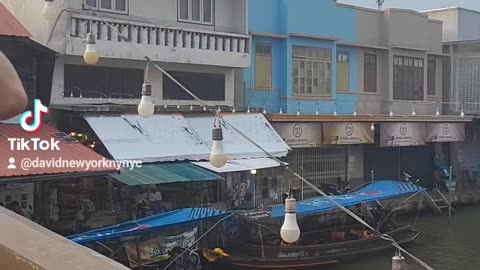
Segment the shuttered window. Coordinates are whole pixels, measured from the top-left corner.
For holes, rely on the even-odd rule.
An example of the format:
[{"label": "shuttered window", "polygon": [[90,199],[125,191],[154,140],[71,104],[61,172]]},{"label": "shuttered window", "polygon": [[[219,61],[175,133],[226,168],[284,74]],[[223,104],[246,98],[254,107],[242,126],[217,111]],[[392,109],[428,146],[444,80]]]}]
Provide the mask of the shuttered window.
[{"label": "shuttered window", "polygon": [[348,51],[338,51],[337,54],[337,78],[336,83],[338,92],[349,92],[350,88],[349,86],[350,84],[350,56]]},{"label": "shuttered window", "polygon": [[424,82],[424,60],[420,58],[416,58],[400,56],[394,56],[394,71],[393,92],[395,100],[424,100],[424,90],[423,86]]},{"label": "shuttered window", "polygon": [[255,61],[255,90],[272,90],[272,46],[269,44],[256,44]]},{"label": "shuttered window", "polygon": [[427,73],[427,94],[432,96],[436,95],[436,67],[435,58],[428,60]]},{"label": "shuttered window", "polygon": [[[292,170],[298,173],[319,188],[323,184],[331,184],[335,185],[340,178],[343,182],[347,180],[347,146],[329,146],[327,147],[305,148],[297,148],[293,151],[284,159]],[[295,195],[297,200],[301,200],[303,191],[303,199],[319,196],[318,192],[305,185],[297,178],[282,168],[278,167],[258,171],[255,184],[255,200],[256,206],[262,205],[267,206],[281,203],[281,194],[288,191],[290,179],[292,185],[297,191]]]},{"label": "shuttered window", "polygon": [[377,92],[377,58],[375,54],[365,54],[364,57],[364,92],[369,92],[373,93]]}]

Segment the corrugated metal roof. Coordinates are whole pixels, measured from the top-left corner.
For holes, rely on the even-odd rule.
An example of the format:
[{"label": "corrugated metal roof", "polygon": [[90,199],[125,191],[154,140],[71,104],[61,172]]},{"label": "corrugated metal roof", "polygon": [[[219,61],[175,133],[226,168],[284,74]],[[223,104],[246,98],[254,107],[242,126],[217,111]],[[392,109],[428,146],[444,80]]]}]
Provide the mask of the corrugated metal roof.
[{"label": "corrugated metal roof", "polygon": [[[0,179],[5,178],[25,176],[32,176],[75,173],[99,173],[103,172],[108,173],[117,171],[115,167],[108,163],[103,161],[105,158],[77,141],[74,143],[67,143],[60,138],[56,138],[54,134],[60,131],[48,126],[44,126],[36,133],[31,134],[26,132],[17,124],[0,124]],[[44,151],[38,150],[34,152],[32,143],[29,144],[30,150],[23,151],[19,150],[12,150],[9,138],[16,138],[28,140],[35,138],[50,141],[52,138],[59,141],[58,146],[61,150],[57,151],[46,150]],[[10,158],[15,159],[15,163],[16,168],[12,169],[8,168],[10,164]],[[22,168],[22,162],[28,167],[29,160],[31,164],[30,169]],[[54,164],[46,164],[55,160],[63,160]],[[93,161],[98,164],[93,164],[87,165],[86,161]]]},{"label": "corrugated metal roof", "polygon": [[110,176],[130,186],[147,185],[163,184],[181,182],[206,181],[222,180],[223,178],[209,171],[189,163],[167,163],[165,164],[154,164],[144,165],[140,168],[136,168],[133,170],[124,170],[119,174],[110,174]]},{"label": "corrugated metal roof", "polygon": [[0,36],[4,36],[27,37],[31,37],[31,35],[27,29],[10,13],[4,5],[0,3]]}]

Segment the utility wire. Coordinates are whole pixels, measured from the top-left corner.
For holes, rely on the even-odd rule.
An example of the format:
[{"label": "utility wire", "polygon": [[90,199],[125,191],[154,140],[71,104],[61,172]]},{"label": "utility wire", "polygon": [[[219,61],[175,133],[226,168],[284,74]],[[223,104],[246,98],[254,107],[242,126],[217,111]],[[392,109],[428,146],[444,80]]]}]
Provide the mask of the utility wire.
[{"label": "utility wire", "polygon": [[[282,161],[268,152],[242,132],[222,118],[220,122],[230,127],[255,146],[269,157],[276,161],[289,172],[319,193],[339,208],[378,235],[383,239],[391,242],[394,247],[406,254],[426,269],[430,270],[434,270],[433,268],[401,247],[390,235],[381,233],[364,221],[354,213],[331,198],[320,189],[292,170]],[[146,61],[152,64],[160,71],[175,82],[179,86],[196,100],[200,105],[207,106],[204,102],[189,90],[182,84],[173,78],[169,73],[152,61],[149,57],[145,56]],[[100,19],[113,30],[120,34],[118,35],[129,43],[137,50],[141,52],[129,39],[125,37],[115,28],[92,10],[92,13]],[[163,269],[166,270],[175,261],[187,251],[186,249],[166,267]],[[212,227],[206,232],[208,233],[214,228]],[[228,216],[218,222],[225,220]],[[216,113],[213,109],[211,112]],[[196,244],[200,239],[195,242]]]}]

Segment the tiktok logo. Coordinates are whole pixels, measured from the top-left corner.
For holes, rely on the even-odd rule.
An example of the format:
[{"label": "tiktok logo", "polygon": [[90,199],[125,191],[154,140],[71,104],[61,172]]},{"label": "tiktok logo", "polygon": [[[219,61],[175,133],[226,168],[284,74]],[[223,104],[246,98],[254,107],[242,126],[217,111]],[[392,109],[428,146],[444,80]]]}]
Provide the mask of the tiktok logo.
[{"label": "tiktok logo", "polygon": [[[22,114],[19,119],[20,125],[24,130],[30,133],[34,133],[36,132],[41,128],[42,124],[42,113],[47,114],[50,112],[48,108],[42,104],[41,100],[37,99],[34,100],[34,105],[33,112],[31,111],[27,111]],[[30,120],[33,119],[33,123],[32,124],[28,124],[29,119]]]}]

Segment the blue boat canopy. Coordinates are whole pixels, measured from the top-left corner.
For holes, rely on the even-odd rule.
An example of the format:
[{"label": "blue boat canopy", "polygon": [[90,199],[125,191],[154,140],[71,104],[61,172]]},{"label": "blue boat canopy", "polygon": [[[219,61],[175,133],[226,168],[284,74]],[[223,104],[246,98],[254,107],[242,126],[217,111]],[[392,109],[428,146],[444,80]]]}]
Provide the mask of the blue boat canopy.
[{"label": "blue boat canopy", "polygon": [[150,233],[169,227],[207,219],[216,218],[227,215],[227,212],[214,209],[204,208],[186,208],[165,213],[112,226],[74,235],[67,238],[79,244],[85,244],[93,242],[109,240],[123,237],[139,235]]},{"label": "blue boat canopy", "polygon": [[[334,196],[330,196],[330,198],[345,207],[356,205],[361,203],[365,203],[375,201],[379,201],[413,194],[425,191],[427,189],[410,183],[395,181],[375,181],[369,183],[362,187],[348,194]],[[296,215],[303,215],[319,213],[329,211],[338,207],[332,203],[333,202],[322,196],[311,198],[297,202],[297,206]],[[272,212],[271,216],[275,218],[284,216],[284,205],[276,205],[272,207]]]}]

